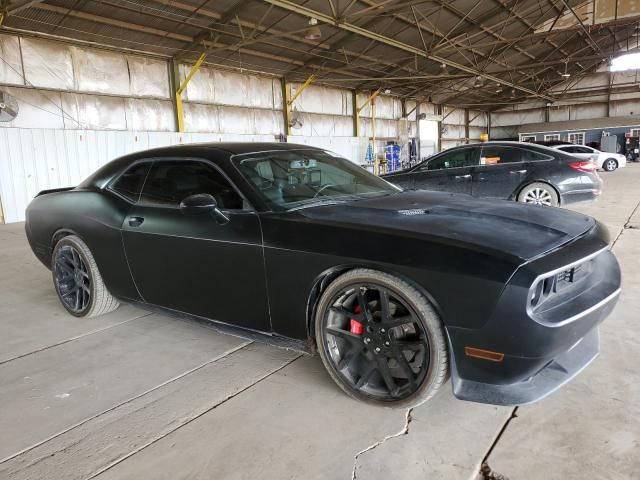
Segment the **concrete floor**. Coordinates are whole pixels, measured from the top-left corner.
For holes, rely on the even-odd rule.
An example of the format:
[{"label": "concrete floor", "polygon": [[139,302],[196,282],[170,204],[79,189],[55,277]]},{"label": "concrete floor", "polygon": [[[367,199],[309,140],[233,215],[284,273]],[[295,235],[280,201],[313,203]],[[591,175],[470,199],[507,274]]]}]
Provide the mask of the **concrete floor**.
[{"label": "concrete floor", "polygon": [[640,165],[631,165],[623,170],[604,175],[606,191],[598,203],[576,207],[601,219],[611,228],[615,251],[624,269],[624,291],[618,307],[602,328],[602,356],[570,385],[537,404],[512,410],[454,400],[449,384],[434,400],[409,412],[365,406],[348,398],[331,382],[318,359],[226,335],[195,322],[153,314],[127,305],[98,319],[78,319],[66,314],[56,299],[49,272],[29,252],[21,224],[0,226],[0,468],[1,479],[115,479],[244,478],[367,479],[389,478],[474,479],[483,460],[508,479],[637,478],[640,473],[640,338],[637,327],[640,309],[640,234],[640,181]]}]

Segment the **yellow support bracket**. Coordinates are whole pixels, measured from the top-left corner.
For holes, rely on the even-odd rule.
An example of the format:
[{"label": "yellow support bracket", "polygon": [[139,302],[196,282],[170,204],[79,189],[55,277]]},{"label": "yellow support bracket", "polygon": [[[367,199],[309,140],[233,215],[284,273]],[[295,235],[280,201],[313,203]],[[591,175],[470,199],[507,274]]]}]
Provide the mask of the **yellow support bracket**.
[{"label": "yellow support bracket", "polygon": [[0,13],[0,27],[2,26],[5,16],[5,14],[4,13]]},{"label": "yellow support bracket", "polygon": [[356,130],[355,135],[356,137],[360,135],[360,114],[363,109],[368,105],[379,95],[383,88],[379,88],[373,92],[361,106],[357,108],[355,113],[356,123]]},{"label": "yellow support bracket", "polygon": [[287,129],[287,135],[291,135],[291,128],[290,123],[292,106],[294,102],[306,88],[312,84],[316,80],[316,76],[312,74],[305,81],[298,89],[293,97],[290,97],[289,85],[285,85],[284,91],[285,97],[285,102]]},{"label": "yellow support bracket", "polygon": [[180,85],[175,94],[176,110],[178,122],[178,131],[182,133],[185,131],[184,124],[184,112],[183,107],[182,94],[186,88],[188,84],[192,78],[197,72],[207,57],[207,53],[202,53],[196,62],[190,70],[183,82]]}]

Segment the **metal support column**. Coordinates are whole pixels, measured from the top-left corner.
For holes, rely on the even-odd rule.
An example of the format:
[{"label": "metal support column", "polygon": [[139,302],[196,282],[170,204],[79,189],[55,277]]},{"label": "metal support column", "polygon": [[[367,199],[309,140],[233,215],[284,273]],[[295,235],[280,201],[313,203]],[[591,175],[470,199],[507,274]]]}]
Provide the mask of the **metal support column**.
[{"label": "metal support column", "polygon": [[[437,145],[436,149],[439,153],[442,149],[442,121],[441,119],[438,123]],[[436,104],[436,112],[439,117],[442,118],[443,112],[442,105],[438,104],[437,106]]]},{"label": "metal support column", "polygon": [[357,104],[357,90],[352,90],[352,106],[353,128],[353,133],[355,137],[360,137],[360,129],[359,116]]},{"label": "metal support column", "polygon": [[291,98],[290,86],[284,80],[283,85],[283,92],[285,107],[284,117],[286,118],[287,135],[291,135],[291,118],[292,106],[295,101],[305,89],[315,81],[316,76],[312,74],[305,81],[298,89],[295,94]]},{"label": "metal support column", "polygon": [[187,75],[185,79],[178,88],[175,93],[175,105],[178,129],[179,132],[185,132],[184,121],[184,115],[182,98],[182,94],[192,78],[197,72],[206,58],[208,53],[202,53]]},{"label": "metal support column", "polygon": [[465,143],[468,144],[470,143],[470,127],[469,122],[470,124],[469,117],[469,109],[465,107],[464,112],[464,117],[465,137]]}]

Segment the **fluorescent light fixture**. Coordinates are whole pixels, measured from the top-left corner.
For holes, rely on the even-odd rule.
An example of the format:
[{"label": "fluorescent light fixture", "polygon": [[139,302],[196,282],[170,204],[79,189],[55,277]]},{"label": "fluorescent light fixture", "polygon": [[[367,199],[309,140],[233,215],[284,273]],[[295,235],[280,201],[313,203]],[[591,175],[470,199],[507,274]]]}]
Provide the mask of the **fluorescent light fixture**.
[{"label": "fluorescent light fixture", "polygon": [[615,72],[630,70],[640,69],[640,52],[624,54],[616,58],[612,59],[610,66],[610,71]]}]

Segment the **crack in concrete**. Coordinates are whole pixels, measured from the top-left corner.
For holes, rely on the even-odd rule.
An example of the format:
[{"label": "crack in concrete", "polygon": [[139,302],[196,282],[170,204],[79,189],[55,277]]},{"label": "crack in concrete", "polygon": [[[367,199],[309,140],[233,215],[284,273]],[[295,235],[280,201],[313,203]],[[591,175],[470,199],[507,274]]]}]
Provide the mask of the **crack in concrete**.
[{"label": "crack in concrete", "polygon": [[[478,470],[478,474],[485,480],[508,480],[508,477],[492,471],[488,463],[489,457],[497,445],[512,420],[517,417],[518,405],[513,410],[511,416],[506,421],[494,440],[483,459]],[[635,225],[631,224],[631,220],[640,208],[640,201],[639,201],[628,216],[626,221],[622,228],[620,228],[615,238],[611,244],[611,251],[623,234],[625,230],[639,228]]]},{"label": "crack in concrete", "polygon": [[405,423],[403,428],[398,432],[394,434],[389,435],[367,447],[359,452],[354,456],[354,463],[351,480],[356,480],[357,475],[358,459],[361,455],[367,452],[375,449],[389,440],[409,433],[409,425],[413,419],[412,416],[413,407],[407,409],[405,419]]}]

